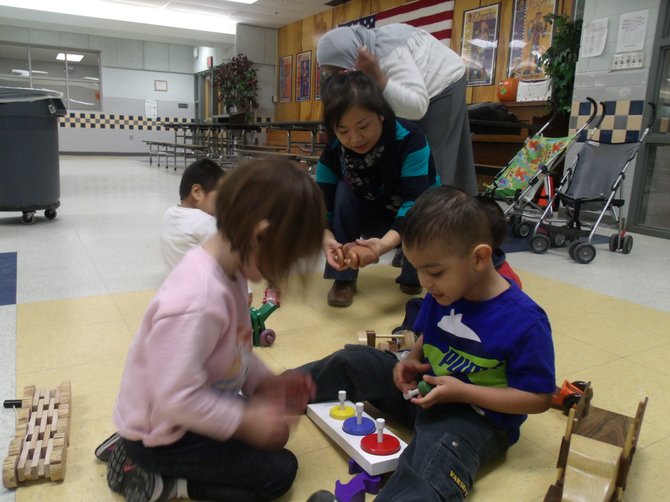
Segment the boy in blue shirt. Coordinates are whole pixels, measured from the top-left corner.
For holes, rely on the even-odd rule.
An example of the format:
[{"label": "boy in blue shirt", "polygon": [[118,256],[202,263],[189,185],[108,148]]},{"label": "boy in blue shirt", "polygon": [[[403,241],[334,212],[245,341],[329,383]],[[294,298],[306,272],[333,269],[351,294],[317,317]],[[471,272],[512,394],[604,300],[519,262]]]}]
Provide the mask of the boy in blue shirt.
[{"label": "boy in blue shirt", "polygon": [[[545,312],[512,282],[498,274],[492,261],[493,235],[486,209],[475,197],[443,186],[423,193],[408,213],[402,245],[405,256],[417,270],[421,285],[428,290],[413,328],[421,335],[407,357],[399,361],[395,355],[364,346],[348,346],[332,355],[300,368],[310,372],[317,385],[317,401],[332,401],[339,390],[345,390],[351,401],[368,401],[386,415],[400,419],[413,428],[413,437],[376,501],[394,500],[450,501],[465,499],[481,466],[500,455],[519,439],[521,425],[529,413],[540,413],[549,408],[555,385],[554,354],[550,326]],[[425,395],[406,401],[402,394],[416,388],[421,379],[435,387]]]}]

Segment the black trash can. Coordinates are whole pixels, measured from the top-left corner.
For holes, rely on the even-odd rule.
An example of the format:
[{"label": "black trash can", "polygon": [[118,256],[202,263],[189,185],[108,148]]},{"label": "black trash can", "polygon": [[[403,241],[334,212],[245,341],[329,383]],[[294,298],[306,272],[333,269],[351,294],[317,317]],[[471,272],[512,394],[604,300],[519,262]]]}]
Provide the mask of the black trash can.
[{"label": "black trash can", "polygon": [[45,218],[52,219],[56,217],[56,210],[60,205],[60,185],[58,131],[58,117],[66,114],[61,92],[40,89],[0,87],[0,211],[19,211],[23,213],[22,218],[23,223],[34,223],[35,211],[44,210]]}]

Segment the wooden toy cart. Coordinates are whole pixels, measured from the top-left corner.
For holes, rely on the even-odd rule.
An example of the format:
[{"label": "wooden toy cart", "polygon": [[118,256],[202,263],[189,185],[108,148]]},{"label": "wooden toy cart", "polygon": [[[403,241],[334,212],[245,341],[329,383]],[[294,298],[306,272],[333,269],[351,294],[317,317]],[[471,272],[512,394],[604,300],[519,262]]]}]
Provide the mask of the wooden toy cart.
[{"label": "wooden toy cart", "polygon": [[623,498],[627,477],[636,448],[648,398],[640,402],[635,416],[631,417],[595,407],[590,405],[590,382],[585,393],[576,406],[569,411],[565,435],[562,440],[557,466],[558,474],[556,483],[550,486],[544,500],[546,502],[568,501],[573,502],[620,502]]},{"label": "wooden toy cart", "polygon": [[55,389],[38,389],[34,386],[25,386],[23,398],[17,411],[15,436],[10,442],[7,456],[4,461],[2,471],[3,485],[7,488],[16,488],[20,482],[48,478],[53,481],[64,480],[67,448],[69,443],[71,390],[70,381],[64,381]]},{"label": "wooden toy cart", "polygon": [[373,330],[366,330],[368,331],[358,333],[358,344],[367,345],[371,347],[375,347],[381,350],[389,350],[395,352],[402,350],[410,350],[414,344],[416,340],[414,332],[410,330],[398,330],[391,334],[378,334]]}]

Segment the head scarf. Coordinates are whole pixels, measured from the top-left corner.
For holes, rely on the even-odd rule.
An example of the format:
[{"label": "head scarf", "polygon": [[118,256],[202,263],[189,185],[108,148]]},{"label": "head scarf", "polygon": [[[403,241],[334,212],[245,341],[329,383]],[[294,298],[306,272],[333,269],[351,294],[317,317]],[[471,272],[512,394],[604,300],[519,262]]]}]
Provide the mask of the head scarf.
[{"label": "head scarf", "polygon": [[324,66],[332,66],[344,69],[354,69],[358,51],[362,47],[366,47],[372,54],[376,53],[375,32],[362,26],[352,26],[350,27],[338,27],[324,34],[318,42],[316,54],[319,65]]}]

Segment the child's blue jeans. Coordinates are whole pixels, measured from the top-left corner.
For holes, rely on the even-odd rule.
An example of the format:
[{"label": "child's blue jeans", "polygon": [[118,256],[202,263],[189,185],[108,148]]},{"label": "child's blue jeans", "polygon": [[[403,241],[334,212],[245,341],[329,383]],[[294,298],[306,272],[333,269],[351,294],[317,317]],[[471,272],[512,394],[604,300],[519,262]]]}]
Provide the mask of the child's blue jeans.
[{"label": "child's blue jeans", "polygon": [[413,438],[400,458],[398,467],[375,500],[379,502],[388,501],[451,501],[464,499],[473,484],[479,468],[488,462],[502,455],[510,446],[506,432],[493,424],[467,404],[451,404],[435,406],[425,410],[405,400],[393,383],[392,372],[397,360],[396,356],[370,347],[358,345],[348,345],[342,349],[323,359],[297,369],[310,372],[317,385],[317,402],[337,400],[338,390],[345,390],[349,401],[367,401],[378,409],[387,417],[395,417],[413,428]]}]

